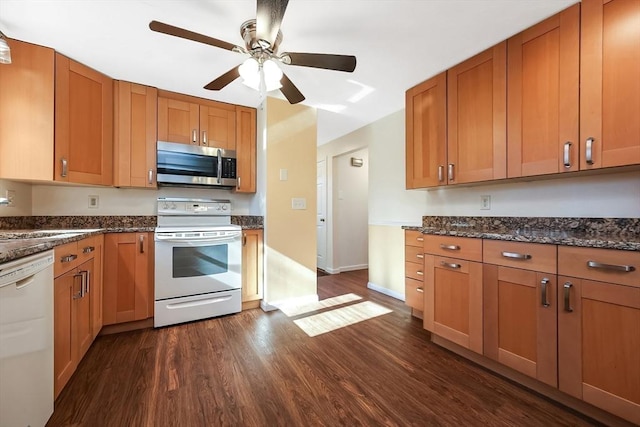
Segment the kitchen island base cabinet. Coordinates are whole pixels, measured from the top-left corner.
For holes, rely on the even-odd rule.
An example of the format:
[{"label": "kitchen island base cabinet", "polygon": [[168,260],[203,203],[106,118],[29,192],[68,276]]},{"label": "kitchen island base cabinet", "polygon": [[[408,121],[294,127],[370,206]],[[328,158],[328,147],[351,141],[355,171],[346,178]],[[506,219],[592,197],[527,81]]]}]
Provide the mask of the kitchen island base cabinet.
[{"label": "kitchen island base cabinet", "polygon": [[113,233],[105,235],[104,239],[103,316],[103,325],[109,325],[146,319],[153,316],[154,291],[153,282],[153,233]]}]

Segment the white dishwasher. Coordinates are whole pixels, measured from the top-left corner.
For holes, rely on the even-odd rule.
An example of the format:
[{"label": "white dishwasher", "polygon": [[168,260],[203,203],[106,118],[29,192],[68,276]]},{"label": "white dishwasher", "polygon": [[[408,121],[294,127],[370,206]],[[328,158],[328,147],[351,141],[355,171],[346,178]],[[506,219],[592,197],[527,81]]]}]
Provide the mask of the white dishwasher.
[{"label": "white dishwasher", "polygon": [[44,426],[53,412],[54,400],[53,378],[54,374],[53,339],[53,273],[54,251],[50,250],[46,252],[22,258],[0,265],[0,427],[28,426],[35,427]]}]

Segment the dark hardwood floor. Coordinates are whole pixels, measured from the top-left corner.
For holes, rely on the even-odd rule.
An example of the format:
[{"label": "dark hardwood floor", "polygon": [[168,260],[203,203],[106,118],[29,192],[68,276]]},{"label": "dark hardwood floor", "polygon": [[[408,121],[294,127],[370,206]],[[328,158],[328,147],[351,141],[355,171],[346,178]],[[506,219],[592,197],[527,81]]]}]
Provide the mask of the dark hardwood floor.
[{"label": "dark hardwood floor", "polygon": [[230,316],[159,329],[151,329],[99,337],[58,399],[49,426],[349,426],[560,426],[597,425],[593,421],[499,377],[431,343],[419,320],[412,317],[402,302],[367,289],[367,270],[318,277],[318,291],[321,299],[353,292],[394,312],[311,338],[292,322],[309,314],[289,318],[280,311],[266,313],[258,308]]}]

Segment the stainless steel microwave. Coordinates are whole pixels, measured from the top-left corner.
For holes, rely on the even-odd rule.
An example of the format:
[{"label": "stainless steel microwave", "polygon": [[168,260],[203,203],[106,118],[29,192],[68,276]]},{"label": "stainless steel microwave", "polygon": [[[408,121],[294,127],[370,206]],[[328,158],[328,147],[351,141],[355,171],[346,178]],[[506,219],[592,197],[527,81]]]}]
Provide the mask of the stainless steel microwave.
[{"label": "stainless steel microwave", "polygon": [[237,183],[236,160],[236,151],[212,147],[193,146],[185,144],[157,141],[157,182],[160,186],[164,185],[194,187],[211,187],[230,188],[235,187]]}]

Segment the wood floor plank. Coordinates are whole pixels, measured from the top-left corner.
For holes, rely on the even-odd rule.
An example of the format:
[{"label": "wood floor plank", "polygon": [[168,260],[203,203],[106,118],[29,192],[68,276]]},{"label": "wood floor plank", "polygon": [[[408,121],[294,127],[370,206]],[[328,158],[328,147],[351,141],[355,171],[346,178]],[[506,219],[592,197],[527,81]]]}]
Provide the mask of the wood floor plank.
[{"label": "wood floor plank", "polygon": [[[405,426],[409,425],[424,426],[584,426],[598,423],[506,380],[432,343],[420,320],[412,317],[403,302],[367,289],[367,270],[318,277],[318,293],[321,300],[353,292],[364,299],[289,317],[280,311],[266,313],[257,308],[234,315],[163,328],[129,332],[98,337],[58,399],[48,426],[195,426]],[[387,308],[393,312],[310,338],[293,320],[370,300]]]}]

